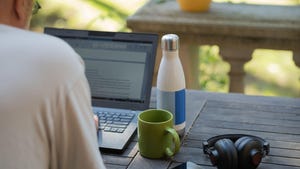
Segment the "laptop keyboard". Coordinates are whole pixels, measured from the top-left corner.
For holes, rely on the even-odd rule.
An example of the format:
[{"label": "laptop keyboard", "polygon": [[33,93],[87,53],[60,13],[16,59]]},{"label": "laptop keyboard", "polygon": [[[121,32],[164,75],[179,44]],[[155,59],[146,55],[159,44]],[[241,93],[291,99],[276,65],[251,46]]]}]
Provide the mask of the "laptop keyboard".
[{"label": "laptop keyboard", "polygon": [[123,133],[134,117],[136,115],[132,113],[117,112],[99,111],[94,113],[99,117],[99,130],[104,130],[102,131],[108,132]]}]

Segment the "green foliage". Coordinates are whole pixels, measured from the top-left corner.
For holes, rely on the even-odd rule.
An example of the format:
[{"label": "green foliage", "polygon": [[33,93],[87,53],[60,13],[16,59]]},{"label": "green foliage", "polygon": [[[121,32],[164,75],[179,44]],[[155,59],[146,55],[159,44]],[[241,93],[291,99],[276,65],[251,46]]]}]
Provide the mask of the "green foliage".
[{"label": "green foliage", "polygon": [[219,54],[219,50],[218,46],[201,46],[199,52],[199,73],[200,71],[199,80],[201,90],[213,91],[222,92],[228,92],[229,85],[229,78],[227,74],[229,70],[229,64],[225,63],[222,59]]},{"label": "green foliage", "polygon": [[247,73],[246,80],[246,84],[245,92],[249,94],[253,94],[275,96],[300,97],[300,69],[295,66],[293,59],[293,53],[290,51],[277,50],[257,49],[253,54],[252,60],[245,65],[245,70]]},{"label": "green foliage", "polygon": [[100,0],[86,0],[86,2],[96,7],[100,10],[105,11],[104,14],[102,14],[97,17],[90,22],[87,27],[89,27],[89,25],[92,25],[95,20],[99,19],[99,18],[103,20],[103,19],[108,17],[109,18],[116,21],[117,22],[118,22],[123,26],[117,31],[125,31],[129,30],[126,27],[126,19],[129,15],[129,13],[125,11],[121,8],[115,5],[110,1]]},{"label": "green foliage", "polygon": [[[107,31],[130,31],[126,26],[126,19],[129,15],[133,13],[136,8],[130,9],[130,5],[125,6],[121,3],[117,3],[120,1],[102,0],[80,0],[72,1],[72,4],[68,3],[69,0],[65,1],[53,0],[49,1],[43,0],[38,0],[43,7],[37,15],[33,16],[31,24],[31,29],[37,31],[43,31],[43,26],[54,27],[70,28],[77,29],[93,29]],[[138,3],[141,5],[146,0],[142,0]]]}]

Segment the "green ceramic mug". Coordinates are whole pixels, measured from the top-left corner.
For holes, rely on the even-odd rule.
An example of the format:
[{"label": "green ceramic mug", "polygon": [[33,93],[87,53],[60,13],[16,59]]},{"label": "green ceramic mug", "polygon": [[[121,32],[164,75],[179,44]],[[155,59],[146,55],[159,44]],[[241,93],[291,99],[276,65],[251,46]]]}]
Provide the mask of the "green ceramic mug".
[{"label": "green ceramic mug", "polygon": [[173,114],[165,110],[155,109],[150,109],[144,111],[139,114],[138,119],[138,142],[140,154],[145,157],[150,158],[157,158],[170,157],[179,151],[180,145],[180,140],[178,135],[176,131],[173,127]]}]

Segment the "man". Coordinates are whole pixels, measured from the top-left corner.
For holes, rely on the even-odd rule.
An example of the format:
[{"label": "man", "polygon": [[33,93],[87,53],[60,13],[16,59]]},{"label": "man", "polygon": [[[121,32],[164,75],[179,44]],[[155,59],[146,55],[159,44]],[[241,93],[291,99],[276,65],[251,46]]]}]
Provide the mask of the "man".
[{"label": "man", "polygon": [[24,30],[28,27],[32,12],[33,0],[0,0],[0,169],[7,169],[96,169],[105,168],[98,147],[97,139],[91,106],[90,94],[89,87],[84,72],[84,65],[79,55],[74,52],[74,50],[63,41],[53,37]]}]

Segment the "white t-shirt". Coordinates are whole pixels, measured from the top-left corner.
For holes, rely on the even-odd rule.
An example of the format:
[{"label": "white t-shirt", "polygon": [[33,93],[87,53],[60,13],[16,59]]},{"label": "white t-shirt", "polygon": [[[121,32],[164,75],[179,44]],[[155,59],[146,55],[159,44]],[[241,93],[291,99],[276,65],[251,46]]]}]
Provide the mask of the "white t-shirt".
[{"label": "white t-shirt", "polygon": [[83,62],[80,57],[68,44],[57,38],[12,27],[0,24],[0,169],[99,169],[105,168],[98,147],[96,132],[91,105],[90,94],[89,87],[84,72],[84,67]]}]

